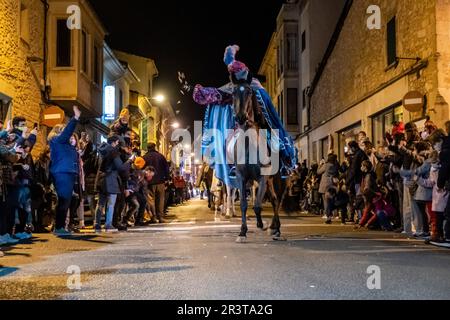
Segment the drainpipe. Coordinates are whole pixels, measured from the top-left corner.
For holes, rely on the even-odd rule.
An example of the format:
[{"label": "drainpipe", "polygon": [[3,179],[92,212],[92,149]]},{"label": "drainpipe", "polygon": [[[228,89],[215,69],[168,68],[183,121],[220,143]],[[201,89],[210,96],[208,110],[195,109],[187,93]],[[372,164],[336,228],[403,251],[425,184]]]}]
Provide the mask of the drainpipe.
[{"label": "drainpipe", "polygon": [[48,0],[41,0],[44,6],[44,28],[43,49],[43,61],[44,59],[43,65],[43,69],[44,87],[42,91],[43,99],[45,103],[49,103],[50,102],[49,95],[49,88],[47,85],[47,75],[48,53],[47,32],[48,13],[49,11],[49,5],[47,1]]}]

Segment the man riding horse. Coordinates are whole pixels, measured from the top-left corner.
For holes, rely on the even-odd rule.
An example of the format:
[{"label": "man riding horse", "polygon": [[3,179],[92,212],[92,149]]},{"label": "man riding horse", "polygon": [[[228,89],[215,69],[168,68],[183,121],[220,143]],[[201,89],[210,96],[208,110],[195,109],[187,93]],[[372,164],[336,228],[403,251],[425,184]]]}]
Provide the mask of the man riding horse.
[{"label": "man riding horse", "polygon": [[[247,151],[245,164],[228,162],[227,148],[231,140],[237,140],[237,132],[246,132],[251,129],[265,129],[270,131],[270,138],[267,143],[271,151],[279,155],[280,167],[276,175],[287,176],[292,171],[296,163],[297,153],[291,138],[284,128],[269,95],[258,80],[252,76],[251,72],[245,64],[235,59],[236,53],[240,50],[237,45],[226,47],[224,60],[230,74],[231,82],[221,88],[203,87],[197,84],[193,91],[193,100],[199,104],[207,106],[204,123],[203,148],[204,152],[210,156],[215,169],[216,176],[227,185],[241,190],[241,208],[243,215],[243,225],[241,230],[240,239],[244,239],[247,233],[246,216],[247,205],[245,195],[245,188],[248,181],[257,181],[260,185],[258,200],[255,204],[255,211],[258,223],[258,228],[264,229],[261,217],[262,205],[262,199],[266,190],[266,185],[269,177],[263,174],[261,168],[267,166],[260,162],[251,164],[248,160],[249,156]],[[280,225],[278,215],[278,201],[273,202],[275,214],[271,227],[274,238],[280,238]],[[274,198],[281,198],[276,195],[272,185],[269,190]],[[277,147],[273,149],[273,140]],[[258,143],[253,140],[248,143]],[[215,133],[220,133],[217,137]]]}]

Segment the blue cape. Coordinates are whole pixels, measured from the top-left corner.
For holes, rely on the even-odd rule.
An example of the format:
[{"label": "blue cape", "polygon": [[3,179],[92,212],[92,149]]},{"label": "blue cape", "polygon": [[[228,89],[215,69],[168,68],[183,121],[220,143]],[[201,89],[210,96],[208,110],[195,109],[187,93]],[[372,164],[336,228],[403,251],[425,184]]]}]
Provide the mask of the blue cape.
[{"label": "blue cape", "polygon": [[[226,150],[225,148],[227,136],[227,130],[234,130],[236,122],[232,105],[228,104],[210,104],[206,109],[204,121],[204,133],[202,139],[202,147],[203,155],[209,156],[217,162],[211,164],[215,170],[215,174],[217,178],[224,182],[225,185],[238,188],[236,179],[230,179],[229,175],[232,165],[227,164],[226,159]],[[267,92],[263,88],[255,90],[257,98],[263,114],[270,128],[278,131],[281,165],[287,169],[292,170],[297,162],[297,152],[292,139],[284,128],[281,120]],[[222,133],[222,139],[215,139],[209,135],[207,130],[216,129]]]}]

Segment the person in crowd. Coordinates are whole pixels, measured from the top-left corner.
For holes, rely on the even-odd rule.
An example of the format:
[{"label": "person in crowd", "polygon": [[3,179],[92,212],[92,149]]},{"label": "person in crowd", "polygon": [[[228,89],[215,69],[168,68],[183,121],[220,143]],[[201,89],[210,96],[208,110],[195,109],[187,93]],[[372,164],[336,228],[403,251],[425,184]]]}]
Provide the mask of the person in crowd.
[{"label": "person in crowd", "polygon": [[[95,188],[95,181],[98,168],[99,157],[96,149],[91,139],[90,135],[86,132],[82,132],[80,142],[81,155],[81,159],[83,164],[84,178],[84,190],[79,209],[80,211],[79,215],[84,218],[85,199],[89,206],[89,210],[92,215],[94,215],[96,206],[95,200],[95,196],[97,192]],[[85,229],[85,224],[84,219],[79,222],[79,226],[80,230]]]},{"label": "person in crowd", "polygon": [[330,188],[336,188],[336,184],[334,180],[338,178],[338,173],[337,156],[334,154],[329,154],[326,162],[322,161],[320,166],[317,172],[321,177],[319,189],[319,192],[322,196],[323,201],[324,205],[324,211],[326,215],[327,223],[331,223],[332,215],[332,198],[329,192]]},{"label": "person in crowd", "polygon": [[339,188],[330,188],[328,192],[330,198],[329,203],[329,207],[327,215],[327,219],[326,223],[331,225],[332,211],[336,210],[340,212],[341,218],[341,224],[346,225],[347,218],[348,214],[348,207],[350,200],[350,198],[345,185],[344,181],[340,181],[338,187]]},{"label": "person in crowd", "polygon": [[146,166],[151,166],[155,168],[155,175],[152,180],[149,184],[149,190],[151,195],[155,202],[156,216],[160,223],[165,223],[164,215],[165,193],[165,182],[169,180],[169,168],[168,163],[164,156],[157,151],[155,142],[148,145],[148,150],[147,154],[143,157],[146,162]]},{"label": "person in crowd", "polygon": [[48,232],[46,228],[49,224],[45,225],[44,219],[47,218],[53,217],[52,209],[53,207],[53,192],[51,188],[52,180],[51,182],[50,167],[50,147],[46,146],[43,151],[39,156],[35,164],[35,182],[32,189],[32,207],[34,214],[35,212],[34,219],[35,232],[40,233],[44,233]]},{"label": "person in crowd", "polygon": [[173,178],[173,183],[175,187],[176,190],[177,204],[183,204],[184,202],[184,190],[186,186],[186,183],[183,176],[181,174],[179,170],[178,169],[175,173],[175,175]]},{"label": "person in crowd", "polygon": [[439,159],[439,154],[440,146],[445,136],[443,132],[439,133],[432,133],[430,137],[435,146],[435,150],[431,153],[430,158],[429,174],[420,176],[418,182],[419,186],[432,189],[432,195],[426,203],[426,204],[430,218],[431,230],[431,236],[429,241],[440,243],[444,242],[444,214],[448,201],[449,193],[439,189],[437,183],[441,166]]},{"label": "person in crowd", "polygon": [[376,198],[378,190],[375,173],[374,174],[372,163],[368,160],[363,160],[361,167],[361,171],[363,174],[360,185],[361,189],[360,191],[363,196],[364,202],[364,208],[363,213],[358,225],[356,225],[357,228],[364,227],[366,228],[372,225],[378,219],[374,211],[375,209],[376,202],[373,202]]},{"label": "person in crowd", "polygon": [[[78,161],[79,173],[75,181],[74,188],[67,221],[66,225],[66,229],[77,232],[85,228],[84,221],[84,209],[81,209],[81,206],[84,206],[83,198],[85,187],[85,182],[84,165],[82,159],[82,151],[77,134],[73,134],[70,140],[70,144],[75,147],[78,153]],[[75,226],[75,220],[76,216],[78,219],[79,226]]]},{"label": "person in crowd", "polygon": [[131,164],[134,160],[134,156],[125,162],[123,162],[120,156],[120,136],[112,136],[107,139],[107,142],[102,144],[99,148],[99,152],[101,156],[101,164],[99,168],[99,173],[97,179],[97,188],[100,192],[100,196],[96,211],[95,225],[95,229],[97,232],[101,231],[101,223],[102,215],[106,208],[106,214],[105,231],[110,232],[119,231],[113,225],[114,212],[116,203],[117,196],[123,192],[123,190],[120,185],[122,181],[119,176],[120,172],[129,171]]},{"label": "person in crowd", "polygon": [[351,158],[350,165],[348,169],[348,173],[346,176],[347,189],[349,190],[352,199],[355,199],[354,204],[352,210],[352,221],[354,218],[353,216],[355,212],[358,213],[358,222],[361,217],[361,210],[363,206],[363,195],[361,191],[360,183],[361,183],[363,174],[361,170],[362,165],[363,161],[368,160],[367,154],[361,149],[359,144],[355,141],[348,142],[350,156]]},{"label": "person in crowd", "polygon": [[[138,213],[140,210],[142,199],[139,194],[141,188],[140,181],[140,177],[145,166],[145,161],[142,157],[137,157],[134,162],[131,170],[125,191],[126,203],[128,208],[123,218],[123,223],[128,225],[130,227],[135,225],[139,220]],[[144,203],[144,211],[145,209],[145,201]],[[143,217],[143,211],[142,213],[142,219]]]},{"label": "person in crowd", "polygon": [[130,114],[128,109],[123,109],[120,114],[119,118],[111,125],[110,130],[110,135],[115,135],[120,137],[125,135],[128,130],[130,130],[129,128]]},{"label": "person in crowd", "polygon": [[[446,121],[445,126],[446,135],[441,142],[436,143],[436,147],[442,148],[439,156],[441,167],[438,174],[437,186],[437,190],[439,193],[450,192],[450,121]],[[444,213],[443,220],[444,218],[444,237],[446,241],[450,242],[450,198],[449,196]]]},{"label": "person in crowd", "polygon": [[14,235],[15,213],[11,206],[14,196],[13,190],[15,181],[13,174],[13,165],[20,159],[21,155],[24,151],[22,146],[17,145],[13,148],[10,143],[10,136],[7,132],[4,136],[2,133],[0,140],[0,216],[0,244],[15,244],[19,242],[19,239],[14,238],[13,233]]},{"label": "person in crowd", "polygon": [[69,231],[65,229],[66,219],[67,213],[71,203],[75,183],[80,172],[79,163],[79,155],[75,146],[70,141],[81,116],[81,112],[77,106],[73,107],[74,116],[66,126],[58,125],[53,128],[48,137],[50,148],[51,163],[50,170],[58,198],[55,227],[54,233],[59,236],[63,236],[72,235]]},{"label": "person in crowd", "polygon": [[26,141],[23,148],[23,152],[19,159],[13,167],[13,171],[15,176],[15,184],[13,189],[15,196],[14,202],[10,204],[13,208],[15,216],[15,230],[14,235],[19,239],[30,239],[34,230],[33,226],[33,222],[31,202],[31,194],[30,190],[35,176],[35,169],[33,160],[30,153],[31,149],[30,141]]}]

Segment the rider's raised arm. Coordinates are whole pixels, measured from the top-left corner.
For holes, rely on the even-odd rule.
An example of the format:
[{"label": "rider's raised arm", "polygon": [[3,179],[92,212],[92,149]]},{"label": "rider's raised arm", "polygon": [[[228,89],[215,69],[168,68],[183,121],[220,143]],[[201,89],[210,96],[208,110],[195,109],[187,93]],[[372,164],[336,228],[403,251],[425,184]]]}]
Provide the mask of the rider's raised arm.
[{"label": "rider's raised arm", "polygon": [[198,84],[197,84],[194,89],[193,94],[193,98],[195,102],[201,105],[218,104],[220,104],[224,103],[227,99],[227,94],[214,87],[204,87]]}]

